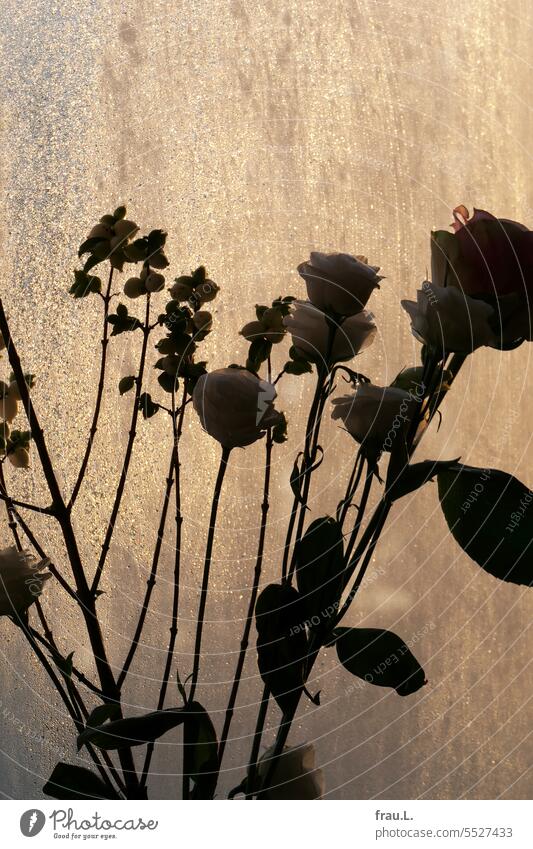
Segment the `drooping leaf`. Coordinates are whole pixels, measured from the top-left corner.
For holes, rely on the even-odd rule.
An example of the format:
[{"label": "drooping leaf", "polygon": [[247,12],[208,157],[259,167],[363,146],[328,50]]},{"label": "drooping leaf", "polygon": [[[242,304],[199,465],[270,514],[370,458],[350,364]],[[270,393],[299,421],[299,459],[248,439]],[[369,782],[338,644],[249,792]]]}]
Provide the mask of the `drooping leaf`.
[{"label": "drooping leaf", "polygon": [[282,712],[287,713],[295,707],[303,689],[308,643],[305,625],[305,612],[300,595],[294,588],[286,584],[281,585],[271,584],[264,589],[257,600],[256,609],[256,625],[258,633],[257,645],[259,670],[263,681],[269,688]]},{"label": "drooping leaf", "polygon": [[141,745],[154,741],[169,731],[185,722],[187,718],[195,713],[198,703],[193,702],[190,706],[182,708],[172,708],[151,712],[140,716],[115,720],[96,727],[87,727],[78,737],[78,749],[88,743],[104,750],[113,750]]},{"label": "drooping leaf", "polygon": [[218,745],[216,733],[212,722],[206,710],[198,703],[192,703],[189,714],[184,726],[184,769],[194,782],[193,790],[191,796],[196,799],[209,799],[213,798],[217,780],[218,768]]},{"label": "drooping leaf", "polygon": [[55,767],[50,777],[43,788],[43,792],[50,797],[61,800],[108,799],[118,799],[119,797],[100,777],[85,767],[59,762]]},{"label": "drooping leaf", "polygon": [[317,633],[321,633],[337,612],[343,585],[344,562],[343,557],[343,535],[341,525],[332,517],[321,517],[312,523],[296,547],[296,573],[298,589],[303,600],[307,621]]},{"label": "drooping leaf", "polygon": [[86,724],[89,727],[96,727],[101,725],[108,720],[116,719],[120,712],[120,706],[116,703],[106,703],[96,707],[90,714],[87,719]]},{"label": "drooping leaf", "polygon": [[454,538],[467,554],[486,571],[501,580],[527,586],[533,586],[533,492],[517,479],[500,470],[457,465],[439,473],[438,478],[439,498],[447,523]]},{"label": "drooping leaf", "polygon": [[440,472],[444,471],[457,464],[459,457],[448,461],[435,461],[429,460],[407,466],[403,471],[397,481],[393,483],[387,494],[393,500],[398,499],[414,491],[422,486],[426,483],[432,481]]},{"label": "drooping leaf", "polygon": [[394,688],[399,695],[404,696],[414,693],[427,683],[423,669],[402,639],[394,633],[383,629],[367,628],[337,628],[333,634],[338,656],[341,663],[350,673],[370,683],[381,686]]}]

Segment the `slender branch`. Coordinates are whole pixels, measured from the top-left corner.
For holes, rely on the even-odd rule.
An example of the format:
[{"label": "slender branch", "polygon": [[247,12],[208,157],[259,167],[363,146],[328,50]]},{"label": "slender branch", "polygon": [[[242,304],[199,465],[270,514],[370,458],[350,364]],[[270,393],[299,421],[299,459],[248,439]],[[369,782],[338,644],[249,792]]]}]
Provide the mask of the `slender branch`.
[{"label": "slender branch", "polygon": [[146,589],[137,625],[122,670],[117,679],[118,687],[122,686],[126,678],[140,641],[148,610],[152,593],[156,583],[156,578],[164,534],[171,491],[174,481],[173,475],[174,463],[174,449],[171,456],[170,466],[167,477],[163,502],[150,573],[146,583]]},{"label": "slender branch", "polygon": [[139,410],[139,404],[146,359],[147,345],[150,332],[149,324],[150,308],[150,294],[148,293],[146,300],[146,309],[143,333],[143,338],[139,366],[139,370],[136,380],[136,385],[129,436],[120,477],[111,514],[96,571],[91,587],[91,592],[94,596],[98,588],[109,550],[122,499],[131,460],[136,433]]},{"label": "slender branch", "polygon": [[[53,467],[42,428],[33,405],[25,379],[19,355],[11,335],[2,300],[0,298],[0,332],[3,337],[11,366],[41,464],[52,501],[56,519],[59,523],[75,581],[78,600],[85,622],[105,700],[120,704],[120,696],[107,655],[96,610],[94,597],[88,585],[71,520],[70,512],[62,496]],[[138,787],[138,783],[131,749],[123,748],[119,755],[129,793],[134,797]]]},{"label": "slender branch", "polygon": [[266,437],[265,468],[261,523],[253,582],[240,648],[237,664],[220,740],[218,756],[218,765],[220,770],[233,716],[249,641],[250,634],[261,575],[263,561],[269,503],[269,496],[271,469],[271,461],[273,442],[271,430],[269,430]]},{"label": "slender branch", "polygon": [[111,288],[114,269],[111,265],[106,292],[102,297],[104,305],[103,318],[103,333],[101,343],[102,348],[101,352],[100,371],[95,406],[88,441],[83,458],[73,490],[67,508],[72,509],[80,490],[87,468],[91,454],[94,441],[97,430],[105,382],[108,342],[109,344],[109,327],[107,319],[109,312],[109,306],[111,298]]},{"label": "slender branch", "polygon": [[198,681],[201,653],[202,637],[212,557],[212,553],[215,534],[217,515],[221,491],[231,449],[223,447],[222,453],[215,485],[212,503],[206,550],[198,616],[195,643],[193,669],[191,680],[191,684],[188,701],[193,701]]},{"label": "slender branch", "polygon": [[[172,465],[175,481],[175,518],[176,528],[173,593],[170,630],[164,671],[157,704],[158,710],[163,709],[169,682],[173,659],[178,628],[178,617],[180,590],[182,531],[183,520],[181,502],[181,483],[180,479],[181,469],[179,450],[180,439],[183,431],[184,417],[187,404],[188,384],[185,380],[181,406],[177,417],[176,408],[175,387],[172,393],[173,448],[172,455]],[[140,784],[145,785],[148,777],[155,744],[151,742],[147,748]]]},{"label": "slender branch", "polygon": [[[374,476],[374,472],[371,466],[368,465],[366,478],[360,503],[357,512],[356,520],[353,527],[345,554],[346,563],[348,564],[363,520],[373,480]],[[363,463],[360,468],[363,469]]]},{"label": "slender branch", "polygon": [[43,507],[8,497],[4,493],[0,492],[0,500],[7,501],[9,500],[13,505],[18,507],[42,514],[49,515],[54,515],[54,510],[50,507]]},{"label": "slender branch", "polygon": [[246,798],[251,799],[255,791],[257,765],[261,741],[268,709],[270,693],[267,684],[264,687],[256,724],[248,769]]},{"label": "slender branch", "polygon": [[364,465],[364,457],[360,449],[357,453],[349,480],[347,486],[344,498],[340,503],[340,508],[338,516],[339,525],[343,525],[355,494],[358,488]]}]

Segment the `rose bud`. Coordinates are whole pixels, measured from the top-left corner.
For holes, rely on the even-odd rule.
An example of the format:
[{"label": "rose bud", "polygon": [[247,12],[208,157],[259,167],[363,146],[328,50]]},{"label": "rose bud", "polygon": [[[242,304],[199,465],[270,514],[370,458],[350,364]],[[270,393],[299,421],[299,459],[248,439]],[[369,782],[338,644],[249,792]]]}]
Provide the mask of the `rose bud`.
[{"label": "rose bud", "polygon": [[338,315],[353,315],[363,310],[375,288],[379,288],[379,281],[384,278],[378,276],[379,267],[369,265],[364,257],[340,253],[327,254],[319,252],[312,252],[308,261],[298,265],[298,271],[306,283],[308,297],[313,305],[324,311]]},{"label": "rose bud", "polygon": [[16,468],[29,468],[30,462],[30,455],[28,449],[20,446],[9,452],[7,456],[12,465]]},{"label": "rose bud", "polygon": [[189,301],[193,294],[193,290],[192,286],[186,283],[181,282],[179,278],[169,290],[171,297],[175,300],[181,302]]},{"label": "rose bud", "polygon": [[0,399],[0,419],[11,422],[16,418],[18,411],[18,404],[17,399],[13,393],[7,390]]},{"label": "rose bud", "polygon": [[144,282],[145,287],[148,292],[158,292],[164,289],[165,280],[164,276],[155,272],[150,272],[147,276]]},{"label": "rose bud", "polygon": [[124,286],[124,293],[128,298],[134,299],[139,297],[146,293],[146,288],[144,282],[140,278],[136,277],[132,277],[127,280]]},{"label": "rose bud", "polygon": [[292,343],[306,357],[318,362],[325,362],[327,357],[328,364],[350,360],[371,345],[375,337],[377,330],[372,314],[366,311],[359,312],[357,315],[349,316],[339,323],[335,330],[332,345],[330,329],[325,314],[309,302],[296,301],[292,304],[290,314],[282,320],[292,337]]},{"label": "rose bud", "polygon": [[389,387],[384,388],[368,383],[358,385],[355,395],[347,395],[333,400],[334,409],[332,413],[332,419],[342,421],[350,435],[360,444],[364,446],[368,455],[376,456],[383,451],[391,451],[393,446],[398,439],[403,439],[417,402],[409,393],[397,388]]},{"label": "rose bud", "polygon": [[193,392],[193,404],[204,429],[225,448],[246,447],[264,436],[266,429],[277,424],[281,419],[281,415],[274,408],[276,392],[273,386],[245,369],[233,368],[224,368],[202,375],[197,382]]},{"label": "rose bud", "polygon": [[50,573],[45,571],[48,565],[48,560],[35,561],[30,555],[22,551],[18,551],[14,545],[6,549],[0,550],[0,616],[11,616],[24,611],[40,596],[45,581],[51,577]]},{"label": "rose bud", "polygon": [[[310,800],[322,798],[324,790],[324,782],[322,770],[315,768],[315,751],[312,744],[303,744],[293,747],[285,746],[280,754],[273,770],[269,785],[261,794],[261,799],[272,800]],[[264,783],[268,775],[275,746],[271,746],[260,758],[257,765],[257,774],[260,784]]]},{"label": "rose bud", "polygon": [[123,241],[130,239],[139,231],[139,228],[135,222],[125,219],[121,219],[114,224],[113,228],[116,237]]},{"label": "rose bud", "polygon": [[406,300],[401,301],[402,306],[410,316],[413,336],[437,351],[467,354],[484,345],[490,346],[495,340],[495,334],[490,322],[494,315],[494,309],[483,301],[469,297],[459,289],[452,286],[444,287],[425,282],[421,290],[417,291],[417,302]]},{"label": "rose bud", "polygon": [[213,318],[211,313],[207,311],[197,311],[192,317],[192,322],[194,327],[198,332],[202,332],[206,333],[210,331],[212,326],[212,322]]}]

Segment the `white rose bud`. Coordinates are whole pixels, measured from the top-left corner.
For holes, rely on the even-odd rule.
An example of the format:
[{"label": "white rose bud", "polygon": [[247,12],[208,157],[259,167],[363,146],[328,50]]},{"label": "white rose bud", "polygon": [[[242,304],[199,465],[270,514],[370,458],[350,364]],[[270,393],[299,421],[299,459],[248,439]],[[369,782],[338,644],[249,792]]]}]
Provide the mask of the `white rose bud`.
[{"label": "white rose bud", "polygon": [[158,292],[164,289],[165,280],[164,276],[158,273],[154,272],[150,272],[147,276],[144,282],[145,287],[148,292]]},{"label": "white rose bud", "polygon": [[132,277],[127,280],[124,286],[124,293],[128,298],[134,299],[139,297],[146,293],[146,289],[145,284],[140,278],[136,277]]},{"label": "white rose bud", "polygon": [[393,446],[398,439],[404,439],[414,410],[417,404],[416,398],[406,391],[392,387],[383,388],[372,384],[364,383],[358,386],[355,394],[333,399],[334,408],[331,419],[341,419],[350,435],[359,443],[364,444],[369,454],[378,454],[383,451],[391,451]]},{"label": "white rose bud", "polygon": [[225,448],[244,447],[253,443],[262,437],[268,427],[274,426],[282,419],[281,414],[274,409],[275,387],[245,369],[226,368],[211,372],[200,377],[193,391],[193,405],[205,430]]},{"label": "white rose bud", "polygon": [[465,295],[458,287],[443,287],[425,281],[421,290],[417,291],[417,301],[402,300],[401,304],[410,316],[413,335],[420,341],[439,351],[467,354],[484,345],[491,346],[495,341],[495,334],[489,323],[494,314],[493,308],[483,301]]},{"label": "white rose bud", "polygon": [[28,449],[20,446],[14,450],[9,452],[8,458],[12,465],[16,468],[22,468],[27,469],[30,465],[30,455]]},{"label": "white rose bud", "polygon": [[342,253],[327,254],[319,252],[312,252],[308,261],[298,265],[298,271],[305,281],[309,300],[319,309],[339,315],[353,315],[364,309],[373,290],[379,287],[379,281],[384,278],[378,276],[379,267],[368,265],[366,258]]},{"label": "white rose bud", "polygon": [[27,553],[19,551],[13,546],[6,549],[0,550],[0,615],[14,615],[27,609],[41,594],[44,582],[50,578],[51,574],[45,571],[49,561],[43,560],[37,562]]},{"label": "white rose bud", "polygon": [[[325,361],[330,340],[330,330],[325,314],[309,302],[295,301],[292,305],[290,314],[283,319],[284,324],[292,335],[292,344],[306,356],[316,361]],[[346,317],[336,328],[332,346],[328,358],[329,364],[350,360],[371,345],[375,337],[377,330],[372,314],[365,310],[355,315]]]},{"label": "white rose bud", "polygon": [[8,390],[0,400],[0,419],[10,422],[14,420],[18,412],[18,403],[16,394]]},{"label": "white rose bud", "polygon": [[[315,769],[315,751],[312,744],[303,744],[295,747],[284,747],[274,768],[269,787],[262,793],[260,798],[267,800],[312,800],[321,798],[324,791],[324,781],[322,769]],[[274,745],[263,754],[257,765],[257,776],[262,783],[266,780],[274,751]]]}]

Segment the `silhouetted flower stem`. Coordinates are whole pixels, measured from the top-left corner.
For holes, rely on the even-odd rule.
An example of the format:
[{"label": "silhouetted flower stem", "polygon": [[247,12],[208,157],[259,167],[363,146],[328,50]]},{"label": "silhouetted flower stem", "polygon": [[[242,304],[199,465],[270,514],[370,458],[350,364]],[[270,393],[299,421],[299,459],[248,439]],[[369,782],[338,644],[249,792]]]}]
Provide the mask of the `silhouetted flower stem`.
[{"label": "silhouetted flower stem", "polygon": [[[181,406],[177,415],[176,411],[175,390],[172,394],[173,447],[172,451],[171,468],[175,482],[175,517],[176,529],[172,604],[170,633],[162,681],[158,699],[157,710],[163,709],[169,682],[173,660],[178,627],[178,620],[180,585],[182,530],[183,519],[181,505],[181,467],[179,451],[179,443],[182,436],[185,412],[187,404],[188,385],[185,380]],[[149,743],[147,749],[141,779],[141,785],[145,786],[149,772],[155,744]]]},{"label": "silhouetted flower stem", "polygon": [[188,701],[193,701],[198,682],[201,654],[201,647],[209,580],[218,509],[222,486],[227,468],[231,449],[223,447],[213,495],[206,548],[203,576],[201,590],[195,642],[193,669]]},{"label": "silhouetted flower stem", "polygon": [[[11,335],[2,300],[0,298],[0,331],[4,340],[9,360],[17,385],[22,404],[26,414],[34,443],[37,450],[52,501],[51,508],[61,530],[75,582],[78,601],[84,618],[103,694],[104,700],[120,704],[120,696],[107,655],[96,610],[94,595],[89,588],[72,524],[70,512],[62,496],[53,467],[42,428],[31,399],[19,356]],[[138,788],[138,782],[131,750],[124,747],[119,754],[128,792],[134,799]]]},{"label": "silhouetted flower stem", "polygon": [[109,312],[109,306],[111,298],[111,288],[114,269],[111,265],[106,291],[102,297],[104,305],[103,316],[103,328],[101,344],[101,350],[100,371],[93,417],[88,440],[84,455],[72,493],[68,505],[71,509],[76,500],[86,472],[92,449],[94,440],[97,430],[105,382],[108,342],[109,344],[109,327],[107,319]]},{"label": "silhouetted flower stem", "polygon": [[254,611],[258,593],[263,561],[269,503],[269,496],[271,469],[271,461],[273,441],[271,430],[269,430],[266,437],[265,466],[261,523],[253,582],[244,628],[241,640],[236,669],[219,744],[219,770],[221,766],[233,716],[248,646]]},{"label": "silhouetted flower stem", "polygon": [[150,314],[150,293],[146,297],[146,306],[143,330],[143,337],[138,372],[135,383],[135,390],[129,435],[121,473],[112,510],[95,575],[91,587],[93,597],[98,588],[109,550],[122,499],[131,460],[136,434],[136,430],[139,412],[139,401],[141,393],[145,367],[147,347],[150,330],[149,322]]},{"label": "silhouetted flower stem", "polygon": [[257,765],[261,741],[268,709],[270,694],[268,686],[265,684],[263,692],[255,728],[248,770],[247,781],[247,788],[246,799],[252,799],[255,791]]},{"label": "silhouetted flower stem", "polygon": [[146,589],[137,624],[122,670],[117,679],[118,687],[122,686],[127,676],[139,644],[148,611],[150,601],[156,582],[156,578],[164,534],[171,492],[174,481],[173,473],[174,467],[174,450],[172,450],[170,465],[167,477],[165,481],[165,489],[157,535],[150,572],[146,585]]}]

